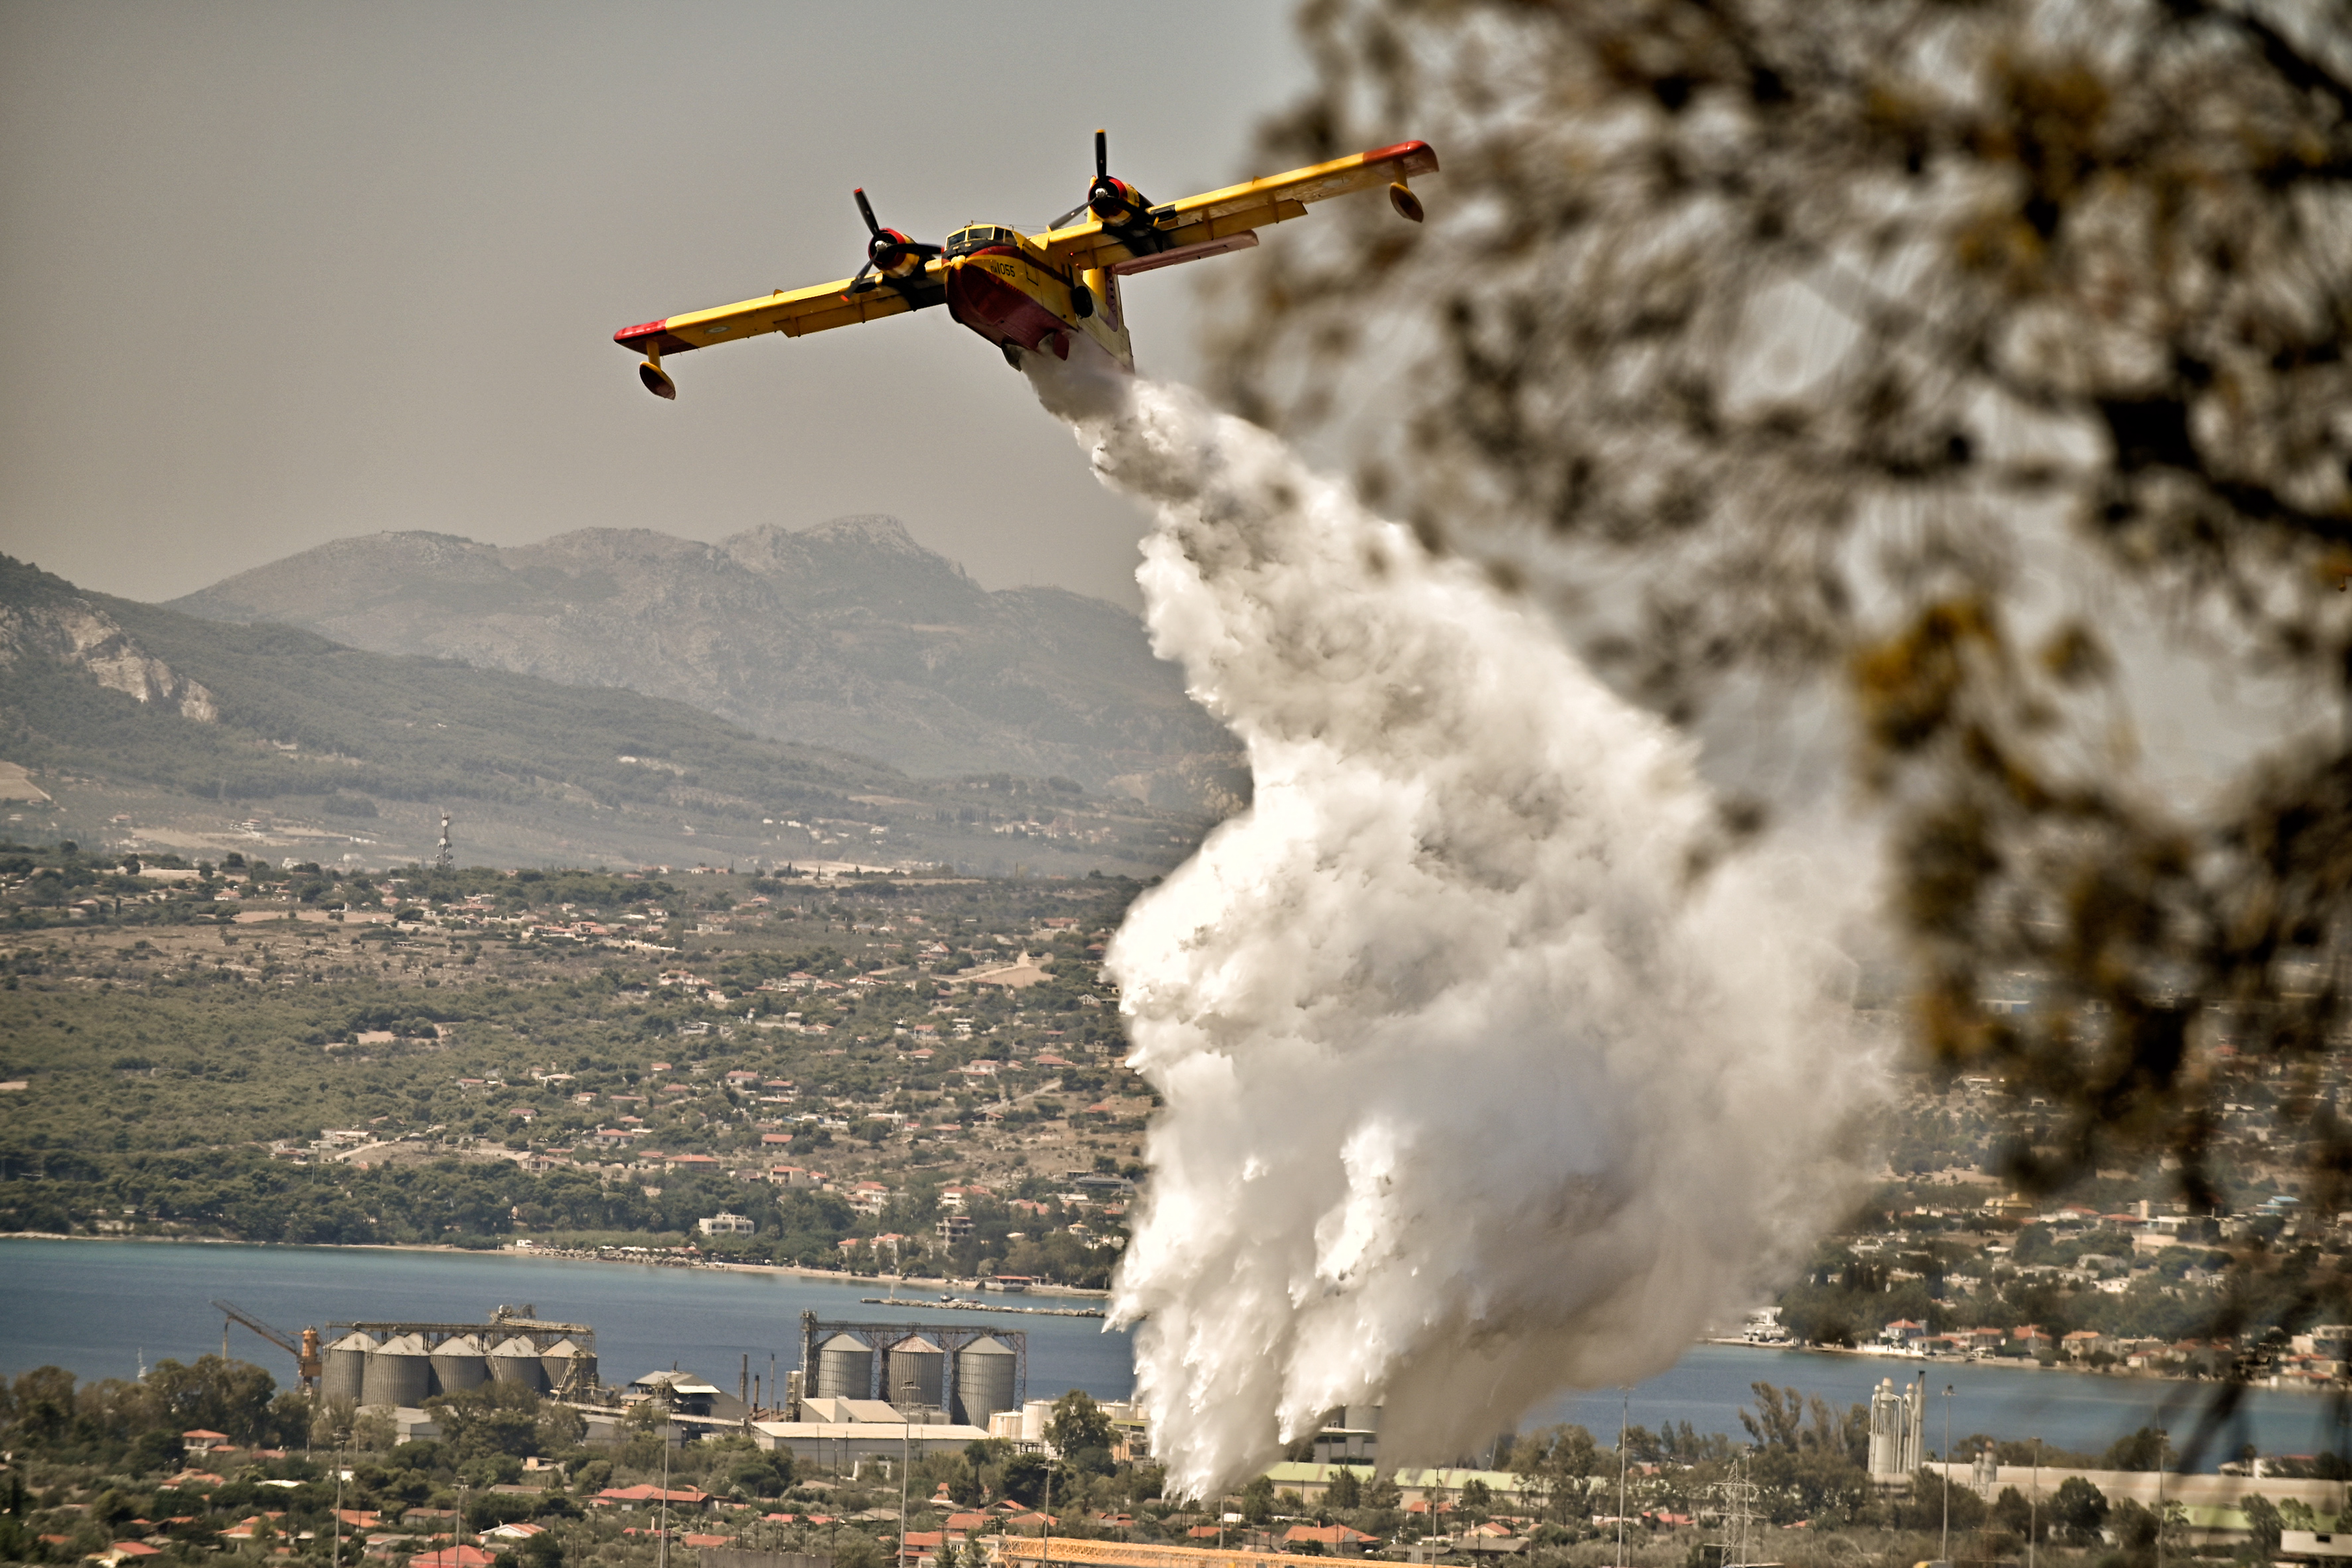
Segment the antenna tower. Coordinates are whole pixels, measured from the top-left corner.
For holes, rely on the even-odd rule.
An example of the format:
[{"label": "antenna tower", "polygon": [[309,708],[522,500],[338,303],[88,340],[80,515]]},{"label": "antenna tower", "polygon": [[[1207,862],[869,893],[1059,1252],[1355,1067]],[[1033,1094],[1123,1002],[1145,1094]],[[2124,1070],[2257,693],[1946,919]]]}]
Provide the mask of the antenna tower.
[{"label": "antenna tower", "polygon": [[445,808],[440,814],[440,832],[434,868],[442,871],[454,871],[454,848],[450,836],[452,817]]}]

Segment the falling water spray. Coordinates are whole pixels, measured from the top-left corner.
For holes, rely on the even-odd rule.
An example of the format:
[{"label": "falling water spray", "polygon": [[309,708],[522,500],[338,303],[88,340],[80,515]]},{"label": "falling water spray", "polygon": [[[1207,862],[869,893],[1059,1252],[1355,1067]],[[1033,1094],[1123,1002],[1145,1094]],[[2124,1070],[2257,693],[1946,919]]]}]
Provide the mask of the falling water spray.
[{"label": "falling water spray", "polygon": [[1620,1385],[1667,1366],[1700,1329],[1790,1265],[1854,1189],[1843,1138],[1882,1080],[1846,1025],[1850,965],[1822,940],[1828,914],[1796,867],[1759,855],[1715,857],[1715,813],[1685,737],[1607,691],[1537,614],[1311,471],[1279,440],[1164,384],[1033,371],[1042,398],[1072,424],[1101,479],[1156,514],[1139,574],[1154,647],[1248,748],[1255,802],[1134,907],[1108,949],[1138,1068],[1165,1100],[1147,1144],[1151,1175],[1115,1287],[1114,1320],[1137,1325],[1138,1384],[1173,1492],[1199,1496],[1238,1482],[1339,1405],[1381,1401],[1384,1464],[1451,1463],[1563,1387]]}]

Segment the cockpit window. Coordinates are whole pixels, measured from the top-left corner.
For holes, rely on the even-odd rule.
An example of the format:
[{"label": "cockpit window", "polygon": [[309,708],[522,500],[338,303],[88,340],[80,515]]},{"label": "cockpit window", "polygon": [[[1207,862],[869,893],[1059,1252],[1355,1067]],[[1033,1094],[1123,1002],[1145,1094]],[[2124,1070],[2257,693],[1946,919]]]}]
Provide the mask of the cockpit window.
[{"label": "cockpit window", "polygon": [[949,256],[963,254],[990,246],[1017,244],[1020,237],[1013,231],[998,226],[973,225],[950,233],[944,248]]}]

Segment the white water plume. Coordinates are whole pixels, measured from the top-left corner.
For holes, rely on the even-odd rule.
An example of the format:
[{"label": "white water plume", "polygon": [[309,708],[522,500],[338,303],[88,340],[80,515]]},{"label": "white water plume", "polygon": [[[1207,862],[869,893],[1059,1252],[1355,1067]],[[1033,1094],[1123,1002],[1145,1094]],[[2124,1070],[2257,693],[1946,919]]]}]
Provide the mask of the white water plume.
[{"label": "white water plume", "polygon": [[1278,439],[1161,384],[1090,381],[1057,368],[1035,376],[1042,397],[1074,424],[1102,480],[1156,511],[1139,574],[1155,647],[1248,746],[1255,801],[1133,909],[1109,949],[1139,1068],[1166,1100],[1149,1139],[1150,1184],[1117,1283],[1114,1319],[1137,1324],[1138,1384],[1173,1492],[1198,1497],[1237,1483],[1339,1405],[1383,1400],[1382,1463],[1452,1463],[1561,1387],[1620,1385],[1667,1366],[1702,1327],[1787,1265],[1853,1188],[1833,1151],[1881,1079],[1846,1025],[1848,971],[1786,866],[1748,855],[1701,870],[1714,815],[1682,736],[1608,692],[1538,617],[1307,469]]}]

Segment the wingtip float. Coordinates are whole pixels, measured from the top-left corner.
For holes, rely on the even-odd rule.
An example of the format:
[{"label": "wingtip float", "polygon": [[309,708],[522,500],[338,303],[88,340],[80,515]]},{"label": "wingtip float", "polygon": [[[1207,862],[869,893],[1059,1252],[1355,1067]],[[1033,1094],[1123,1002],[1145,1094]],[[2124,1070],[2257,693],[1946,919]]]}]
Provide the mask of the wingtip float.
[{"label": "wingtip float", "polygon": [[1107,134],[1096,132],[1096,172],[1082,202],[1035,235],[994,224],[969,223],[935,246],[881,225],[863,188],[853,195],[868,233],[866,263],[849,279],[629,326],[614,334],[616,342],[645,357],[637,371],[648,392],[674,401],[677,388],[661,362],[667,356],[773,331],[793,337],[945,304],[953,320],[996,345],[1016,369],[1026,353],[1099,353],[1129,373],[1135,365],[1119,293],[1121,278],[1255,247],[1259,228],[1304,216],[1310,203],[1382,185],[1396,214],[1418,224],[1425,215],[1409,178],[1438,171],[1437,156],[1425,142],[1402,142],[1158,205],[1109,173]]}]

